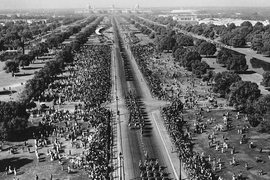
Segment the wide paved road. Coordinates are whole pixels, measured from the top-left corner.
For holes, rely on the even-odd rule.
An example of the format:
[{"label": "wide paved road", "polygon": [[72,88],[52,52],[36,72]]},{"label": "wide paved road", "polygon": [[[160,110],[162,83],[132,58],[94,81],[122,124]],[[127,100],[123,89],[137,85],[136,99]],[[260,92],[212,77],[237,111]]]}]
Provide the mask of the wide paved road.
[{"label": "wide paved road", "polygon": [[[169,177],[173,179],[179,179],[180,173],[180,164],[178,156],[175,152],[172,152],[172,144],[169,137],[160,115],[160,107],[166,105],[166,102],[158,101],[152,98],[150,91],[135,61],[132,57],[128,46],[123,42],[121,37],[118,32],[119,27],[118,24],[112,21],[115,38],[113,65],[114,70],[113,70],[115,94],[114,97],[118,96],[118,101],[113,102],[111,106],[115,111],[117,106],[120,112],[119,119],[117,116],[116,122],[118,123],[117,128],[117,154],[123,153],[123,160],[122,162],[118,156],[118,179],[125,179],[129,180],[134,179],[140,179],[140,174],[138,165],[140,160],[144,161],[144,153],[147,151],[150,158],[157,158],[160,165],[165,166],[165,172],[170,173]],[[143,137],[139,130],[130,130],[128,127],[128,112],[124,103],[124,94],[131,90],[135,91],[140,98],[141,101],[147,114],[147,118],[146,122],[147,126],[147,131],[145,131]],[[133,78],[133,79],[127,81],[124,69],[124,65],[119,46],[122,46],[129,62]],[[182,179],[187,178],[182,168]]]}]

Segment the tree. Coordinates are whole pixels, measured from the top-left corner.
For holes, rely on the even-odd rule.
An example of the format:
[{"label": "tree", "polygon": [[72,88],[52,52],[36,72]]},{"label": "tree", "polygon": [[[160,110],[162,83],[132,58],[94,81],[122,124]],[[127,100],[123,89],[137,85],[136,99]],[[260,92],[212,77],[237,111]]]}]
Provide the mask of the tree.
[{"label": "tree", "polygon": [[270,118],[269,119],[270,111],[270,95],[268,94],[266,95],[264,95],[260,96],[258,100],[254,102],[251,102],[247,104],[246,111],[248,115],[249,123],[254,127],[255,127],[260,124],[261,124],[260,132],[266,132],[270,133],[270,126],[269,122]]},{"label": "tree", "polygon": [[13,47],[16,49],[19,47],[23,48],[24,44],[24,42],[23,42],[18,39],[17,39],[13,41]]},{"label": "tree", "polygon": [[231,23],[227,25],[227,29],[230,31],[231,31],[236,28],[236,25],[233,23]]},{"label": "tree", "polygon": [[247,27],[252,29],[253,27],[253,26],[250,21],[245,21],[243,22],[242,22],[240,26],[243,27]]},{"label": "tree", "polygon": [[263,73],[263,79],[261,83],[261,85],[265,86],[266,87],[270,87],[270,71],[267,71]]},{"label": "tree", "polygon": [[253,30],[253,32],[259,31],[260,32],[264,31],[264,27],[263,23],[259,22],[258,22],[254,25]]},{"label": "tree", "polygon": [[163,51],[164,50],[168,50],[166,51],[173,50],[171,49],[175,46],[176,42],[175,38],[174,38],[170,36],[165,36],[159,41],[158,45],[157,45],[159,50]]},{"label": "tree", "polygon": [[228,70],[232,70],[236,72],[243,72],[247,70],[248,69],[248,65],[246,63],[246,59],[244,55],[234,55],[230,57],[227,61],[226,69]]},{"label": "tree", "polygon": [[5,48],[4,44],[5,44],[3,39],[0,39],[0,51],[5,50]]},{"label": "tree", "polygon": [[19,62],[15,60],[8,60],[7,62],[6,60],[5,67],[2,69],[4,69],[6,73],[10,73],[11,71],[13,77],[14,75],[14,74],[19,72]]},{"label": "tree", "polygon": [[266,62],[259,59],[253,57],[253,58],[250,59],[250,61],[252,68],[259,69],[257,68],[261,68],[265,71],[270,71],[270,64]]},{"label": "tree", "polygon": [[187,51],[187,49],[183,47],[178,47],[174,53],[173,54],[174,57],[176,61],[180,62],[181,65],[182,63],[182,61],[184,56]]},{"label": "tree", "polygon": [[220,93],[220,95],[224,97],[228,95],[230,91],[230,85],[241,80],[241,78],[238,74],[231,72],[227,71],[223,71],[225,72],[218,73],[215,75],[214,80],[213,91],[216,93]]},{"label": "tree", "polygon": [[201,43],[202,45],[202,43],[207,41],[202,39],[201,39],[197,39],[195,40],[195,44],[198,48],[200,45]]},{"label": "tree", "polygon": [[234,35],[230,40],[230,43],[229,44],[234,47],[236,48],[238,47],[242,47],[246,45],[246,43],[245,36],[240,34],[236,34],[238,35]]},{"label": "tree", "polygon": [[185,53],[185,55],[183,59],[183,66],[186,67],[190,72],[192,69],[192,64],[197,60],[201,61],[202,57],[200,55],[197,51],[187,51],[187,53]]},{"label": "tree", "polygon": [[232,105],[238,110],[245,110],[247,106],[248,103],[252,103],[260,97],[260,91],[257,84],[253,82],[247,81],[241,81],[243,80],[233,83],[230,87],[230,91],[229,95],[227,99],[230,105]]},{"label": "tree", "polygon": [[48,53],[48,44],[46,43],[39,43],[38,45],[33,47],[31,50],[33,55],[37,57],[40,56],[45,53]]},{"label": "tree", "polygon": [[198,50],[198,52],[202,55],[206,55],[208,57],[210,55],[214,55],[216,51],[216,47],[213,43],[207,42],[203,42],[199,45]]},{"label": "tree", "polygon": [[26,129],[29,116],[29,115],[26,111],[25,105],[19,102],[14,102],[12,101],[8,102],[4,102],[0,101],[0,139],[10,139],[17,135],[21,135],[24,130]]},{"label": "tree", "polygon": [[77,52],[80,50],[81,44],[78,40],[73,40],[75,41],[71,42],[71,45],[72,51]]},{"label": "tree", "polygon": [[210,68],[210,67],[205,61],[201,62],[200,60],[196,60],[192,65],[192,70],[193,74],[197,76],[198,77],[200,77],[208,71],[206,70]]},{"label": "tree", "polygon": [[227,45],[231,45],[231,40],[233,39],[234,35],[233,33],[229,32],[224,34],[223,34],[219,37],[221,37],[220,41],[225,44]]},{"label": "tree", "polygon": [[75,60],[74,59],[72,51],[72,48],[68,46],[66,46],[66,47],[61,50],[63,51],[60,51],[56,58],[57,59],[62,61],[63,62],[67,63],[71,63]]},{"label": "tree", "polygon": [[208,70],[206,74],[204,75],[203,75],[202,79],[203,81],[207,81],[208,82],[213,80],[213,79],[216,75],[215,71],[211,70]]},{"label": "tree", "polygon": [[227,65],[227,61],[232,55],[233,54],[229,53],[229,51],[224,48],[222,48],[219,52],[218,50],[217,58],[217,62],[218,64],[222,64],[226,66]]},{"label": "tree", "polygon": [[19,61],[19,65],[23,67],[24,69],[24,66],[28,66],[31,64],[29,63],[33,61],[33,57],[32,57],[29,55],[23,54],[18,56],[17,55],[16,60]]},{"label": "tree", "polygon": [[56,60],[52,60],[47,62],[46,63],[43,69],[49,78],[50,77],[54,77],[58,74],[62,73],[62,67],[63,69],[61,62],[62,61]]},{"label": "tree", "polygon": [[253,51],[261,52],[262,46],[263,48],[262,35],[260,34],[256,34],[253,38],[251,42],[251,49],[255,50]]},{"label": "tree", "polygon": [[192,46],[194,45],[194,41],[192,37],[186,35],[180,34],[181,35],[177,35],[177,37],[176,41],[179,46]]},{"label": "tree", "polygon": [[269,56],[270,54],[270,40],[265,42],[264,41],[263,47],[261,49],[261,53],[264,55]]},{"label": "tree", "polygon": [[204,31],[203,34],[205,37],[213,39],[213,38],[215,35],[214,29],[214,25],[213,24],[207,25],[205,23],[204,27]]}]

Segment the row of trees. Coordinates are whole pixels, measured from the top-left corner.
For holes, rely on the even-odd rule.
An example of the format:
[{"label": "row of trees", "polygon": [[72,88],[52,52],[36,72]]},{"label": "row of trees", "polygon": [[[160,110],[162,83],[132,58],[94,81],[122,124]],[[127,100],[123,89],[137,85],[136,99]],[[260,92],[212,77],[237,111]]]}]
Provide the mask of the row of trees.
[{"label": "row of trees", "polygon": [[56,75],[62,73],[63,69],[64,69],[64,65],[66,62],[70,62],[71,48],[65,48],[57,55],[56,60],[52,60],[48,62],[46,62],[45,66],[39,71],[36,72],[33,78],[27,81],[24,90],[21,94],[20,98],[21,102],[27,103],[31,101],[33,98],[37,98],[48,86],[54,79]]},{"label": "row of trees", "polygon": [[139,24],[141,23],[135,23],[137,22],[133,20],[126,16],[121,16],[127,21],[129,22],[127,23],[133,24],[135,28],[137,28],[140,32],[141,30],[141,33],[148,35],[150,39],[154,39],[155,37],[155,32],[146,26],[144,25]]},{"label": "row of trees", "polygon": [[[174,30],[173,30],[169,28],[159,33],[156,32],[156,36],[154,41],[156,45],[156,50],[160,52],[166,50],[167,52],[172,51],[174,57],[176,61],[180,62],[180,64],[188,70],[193,72],[197,77],[201,77],[202,75],[206,73],[209,66],[206,62],[201,61],[202,57],[199,55],[205,55],[207,56],[212,55],[216,52],[216,48],[214,44],[201,41],[197,40],[195,45],[195,39],[192,37],[184,34],[178,33],[180,34],[176,34]],[[152,23],[147,22],[144,20],[135,16],[132,17],[134,17],[140,22],[149,26]]]},{"label": "row of trees", "polygon": [[240,76],[236,73],[225,71],[225,72],[214,74],[212,78],[213,80],[213,91],[219,94],[227,99],[229,105],[233,105],[236,109],[245,112],[248,116],[248,120],[251,125],[255,127],[260,125],[259,131],[266,132],[270,133],[270,121],[269,117],[270,113],[270,95],[261,95],[258,85],[256,83],[248,81],[242,81]]},{"label": "row of trees", "polygon": [[214,39],[218,37],[220,37],[220,41],[225,44],[228,45],[235,47],[242,47],[246,46],[247,42],[251,42],[251,48],[259,53],[261,53],[265,55],[270,55],[270,25],[268,25],[264,26],[261,22],[257,22],[254,26],[248,21],[244,21],[240,26],[237,26],[233,23],[226,25],[228,26],[222,25],[204,24],[196,25],[182,26],[180,25],[176,26],[186,31],[196,33],[194,34],[202,35],[208,38]]},{"label": "row of trees", "polygon": [[59,33],[54,33],[50,35],[51,36],[47,38],[46,43],[47,43],[49,48],[53,48],[53,47],[57,48],[64,40],[69,38],[72,35],[77,33],[81,31],[82,28],[91,23],[97,18],[96,16],[92,16],[88,18],[87,18],[85,22],[82,22],[79,24],[71,26],[69,26],[67,30],[63,32]]},{"label": "row of trees", "polygon": [[81,46],[87,41],[87,37],[91,35],[95,30],[98,24],[102,21],[103,17],[100,17],[96,19],[96,21],[87,27],[82,32],[78,33],[75,39],[72,43],[71,46],[65,46],[57,55],[56,60],[52,60],[46,63],[45,65],[40,71],[36,72],[36,73],[33,79],[27,81],[25,88],[21,95],[21,100],[24,102],[30,102],[33,98],[37,98],[48,86],[51,82],[55,79],[56,75],[60,74],[64,70],[65,64],[68,64],[73,63],[74,59],[73,58],[73,52],[79,51]]},{"label": "row of trees", "polygon": [[23,69],[25,66],[29,66],[32,61],[33,61],[35,57],[33,55],[23,54],[21,55],[19,55],[13,60],[6,61],[4,69],[6,73],[12,73],[12,76],[14,76],[14,74],[19,72],[20,70],[20,65]]},{"label": "row of trees", "polygon": [[215,54],[216,50],[216,46],[214,44],[204,41],[199,40],[187,35],[179,33],[177,34],[172,30],[167,30],[167,33],[165,34],[160,35],[155,38],[155,43],[158,51],[164,51],[164,50],[168,51],[172,50],[173,57],[176,59],[174,60],[180,63],[180,64],[188,70],[194,72],[192,73],[198,77],[202,77],[202,75],[206,73],[210,66],[205,62],[200,60],[202,60],[202,59],[201,55],[208,56]]},{"label": "row of trees", "polygon": [[48,16],[47,23],[44,21],[35,21],[31,24],[28,24],[28,22],[23,20],[14,22],[12,21],[6,22],[4,26],[0,24],[0,51],[3,50],[7,49],[9,47],[15,48],[22,47],[21,44],[22,46],[23,41],[28,41],[32,40],[38,36],[40,35],[44,35],[49,32],[52,31],[63,24],[66,25],[82,19],[84,18],[81,16],[76,16],[74,17],[56,18],[52,19]]},{"label": "row of trees", "polygon": [[225,44],[235,47],[242,47],[246,46],[247,42],[251,42],[251,48],[259,53],[266,55],[270,55],[270,25],[264,26],[261,22],[257,22],[254,26],[248,21],[244,21],[240,26],[237,26],[233,23],[228,24],[227,26],[223,25],[205,24],[204,23],[196,25],[185,25],[175,24],[171,19],[171,17],[164,17],[160,18],[153,15],[148,15],[144,17],[156,22],[170,26],[179,28],[183,30],[207,37],[213,39],[220,37],[220,41]]},{"label": "row of trees", "polygon": [[248,68],[248,64],[247,66],[245,55],[239,53],[235,51],[227,49],[228,48],[221,48],[217,55],[217,63],[221,64],[226,67],[227,70],[229,70],[237,72],[243,72],[247,70]]},{"label": "row of trees", "polygon": [[[248,81],[242,81],[240,76],[234,72],[242,72],[248,69],[246,62],[245,56],[229,49],[222,48],[218,53],[217,58],[217,63],[223,64],[229,71],[215,74],[213,71],[208,71],[203,77],[207,80],[213,80],[213,91],[220,94],[221,96],[226,98],[229,105],[233,105],[238,110],[243,111],[248,114],[249,123],[253,126],[260,126],[259,130],[262,132],[266,132],[270,133],[270,121],[269,117],[270,113],[270,95],[261,95],[258,85],[256,83]],[[199,55],[205,55],[207,56],[215,52],[215,48],[204,41],[195,39],[189,43],[184,44],[184,46],[179,46],[180,42],[178,39],[172,36],[164,35],[160,45],[161,49],[166,50],[172,48],[175,59],[188,69],[194,71],[198,66],[204,69],[203,65],[198,65],[201,59]],[[241,45],[242,37],[238,34],[243,33],[248,36],[248,32],[255,32],[262,27],[260,23],[257,23],[254,27],[250,26],[250,23],[246,22],[241,25],[239,29],[235,30],[236,36],[226,37],[225,33],[223,39],[224,41],[227,37],[232,46],[241,46],[245,44],[243,42]],[[215,37],[212,32],[216,34],[222,34],[224,27],[220,27],[212,25],[202,25],[203,29],[198,26],[185,26],[186,30],[195,32],[200,31],[201,35],[212,38]],[[264,62],[254,58],[251,61],[252,66],[267,68],[269,65]],[[262,85],[269,87],[270,83],[270,72],[265,72],[263,75]],[[231,25],[227,28],[236,29],[235,25]],[[264,27],[264,31],[268,31],[268,26]],[[184,39],[186,38],[183,34],[179,39]],[[194,46],[191,46],[193,42]]]},{"label": "row of trees", "polygon": [[77,52],[79,51],[81,46],[87,42],[89,36],[94,33],[97,27],[103,19],[104,17],[102,16],[100,17],[99,17],[92,23],[88,26],[82,31],[77,34],[75,39],[72,41],[71,45],[71,49],[73,52]]},{"label": "row of trees", "polygon": [[[148,19],[152,21],[157,22],[161,24],[166,25],[169,27],[171,27],[169,26],[173,27],[177,25],[177,21],[175,20],[173,20],[172,16],[165,17],[161,16],[157,16],[150,14],[145,14],[143,15],[142,16],[142,17]],[[158,13],[159,14],[162,12]]]},{"label": "row of trees", "polygon": [[146,26],[156,32],[157,35],[166,34],[167,32],[167,31],[166,27],[159,25],[153,23],[149,21],[145,21],[145,20],[135,15],[131,15],[130,18],[143,25]]},{"label": "row of trees", "polygon": [[256,68],[261,68],[265,71],[270,71],[270,63],[269,63],[265,61],[263,61],[259,59],[253,57],[253,58],[250,59],[250,62],[252,67],[258,69]]},{"label": "row of trees", "polygon": [[198,52],[198,51],[190,49],[183,47],[179,46],[181,47],[178,47],[174,48],[173,53],[173,55],[175,59],[175,61],[179,62],[181,66],[185,67],[188,71],[192,71],[194,75],[195,75],[198,77],[202,77],[202,75],[204,75],[210,67],[205,61],[201,61],[202,58]]},{"label": "row of trees", "polygon": [[94,23],[87,27],[85,29],[83,32],[78,33],[75,39],[72,43],[71,46],[65,46],[58,54],[56,58],[56,60],[52,60],[46,63],[45,65],[40,71],[36,72],[36,73],[33,79],[27,81],[25,88],[21,95],[21,100],[24,102],[30,102],[33,98],[37,98],[48,86],[54,79],[54,78],[64,70],[65,64],[69,63],[73,63],[73,52],[78,51],[79,51],[80,47],[87,41],[87,37],[91,35],[95,30],[98,24],[102,21],[103,17],[99,17]]},{"label": "row of trees", "polygon": [[[48,53],[48,48],[52,49],[53,47],[57,48],[64,40],[68,38],[72,35],[79,32],[80,30],[88,24],[93,22],[97,17],[95,16],[91,16],[93,17],[90,17],[84,22],[79,25],[76,25],[68,27],[66,31],[57,34],[53,33],[50,37],[47,38],[46,42],[44,42],[40,43],[35,46],[32,47],[30,51],[27,55],[19,55],[12,60],[6,61],[6,63],[4,69],[7,73],[12,73],[12,76],[20,71],[20,65],[23,69],[25,65],[26,66],[29,66],[35,59],[35,57],[38,57],[45,53]],[[73,45],[73,46],[78,45],[77,47],[81,45],[86,42],[87,38],[85,36],[88,36],[81,33],[76,37],[74,44]],[[92,32],[95,27],[93,27],[91,31]],[[83,39],[85,40],[81,40],[83,35],[84,37]],[[76,43],[79,42],[81,43]]]},{"label": "row of trees", "polygon": [[14,76],[16,72],[17,73],[20,72],[20,67],[25,68],[23,67],[28,66],[35,61],[36,57],[38,57],[45,53],[48,53],[48,44],[43,42],[35,46],[30,50],[28,54],[21,54],[17,55],[14,59],[10,60],[7,60],[3,69],[4,69],[6,73],[12,73],[12,76]]}]

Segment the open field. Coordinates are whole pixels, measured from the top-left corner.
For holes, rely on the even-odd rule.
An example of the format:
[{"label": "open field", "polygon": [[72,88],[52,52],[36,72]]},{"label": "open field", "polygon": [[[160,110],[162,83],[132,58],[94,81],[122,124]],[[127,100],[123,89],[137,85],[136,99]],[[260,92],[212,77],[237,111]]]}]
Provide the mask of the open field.
[{"label": "open field", "polygon": [[[0,96],[0,100],[3,101],[16,100],[18,97],[18,93],[22,91],[24,88],[26,81],[33,78],[34,76],[35,71],[39,71],[45,64],[45,63],[50,60],[41,61],[43,60],[36,60],[34,63],[27,66],[23,69],[20,69],[20,72],[15,74],[17,75],[14,77],[12,77],[11,73],[6,74],[4,70],[2,71],[0,71],[0,92],[2,92]],[[8,91],[10,87],[13,92],[10,96],[10,93],[6,92],[3,92],[3,88],[7,89]],[[5,65],[5,62],[0,62],[0,66],[1,70],[2,70]]]},{"label": "open field", "polygon": [[[243,176],[249,179],[263,180],[264,179],[270,179],[269,169],[270,165],[270,160],[268,157],[270,150],[270,135],[266,134],[258,133],[256,128],[252,128],[247,121],[245,121],[243,117],[239,119],[236,119],[236,112],[229,110],[230,116],[230,120],[232,124],[232,129],[228,130],[220,131],[215,130],[216,125],[223,125],[223,114],[226,114],[228,110],[224,109],[225,110],[213,110],[208,113],[204,113],[201,123],[206,123],[207,127],[202,134],[193,133],[194,150],[201,153],[204,151],[205,157],[211,156],[211,163],[213,166],[213,158],[215,158],[216,164],[216,170],[217,174],[222,176],[225,179],[231,179],[233,174],[237,175],[242,171]],[[212,134],[215,131],[216,143],[221,145],[224,141],[229,144],[229,148],[225,150],[223,154],[220,147],[217,151],[215,145],[209,147],[209,142],[208,135]],[[186,119],[190,118],[189,124],[194,130],[194,114],[192,111],[188,111],[185,115]],[[240,142],[242,135],[237,132],[244,127],[248,127],[244,134],[246,135],[246,141],[240,144]],[[217,161],[220,158],[222,165],[222,171],[219,170]],[[235,165],[230,165],[230,160],[231,162],[234,156],[237,164]],[[215,119],[213,123],[209,124],[207,120],[211,118]],[[259,176],[259,171],[262,170],[265,172],[262,176]],[[251,148],[249,146],[252,141],[255,147]],[[235,153],[231,154],[232,148],[235,148]],[[256,162],[256,157],[259,157],[261,161]],[[244,163],[248,163],[248,170],[247,170]],[[262,152],[259,151],[262,147]],[[224,135],[225,141],[223,138]]]},{"label": "open field", "polygon": [[137,33],[136,35],[141,41],[140,40],[139,44],[144,45],[151,43],[155,42],[152,40],[154,39],[148,39],[150,38],[146,35],[141,33]]}]

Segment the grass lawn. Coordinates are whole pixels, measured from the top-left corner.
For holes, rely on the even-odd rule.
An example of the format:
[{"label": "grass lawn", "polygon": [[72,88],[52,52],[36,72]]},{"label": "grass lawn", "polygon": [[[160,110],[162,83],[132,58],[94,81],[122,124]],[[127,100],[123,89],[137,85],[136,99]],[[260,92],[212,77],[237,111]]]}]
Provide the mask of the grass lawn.
[{"label": "grass lawn", "polygon": [[154,40],[149,38],[148,35],[147,35],[140,33],[136,33],[138,34],[135,34],[141,41],[137,44],[146,45],[150,43],[153,43],[154,41]]},{"label": "grass lawn", "polygon": [[[205,131],[201,134],[193,134],[194,144],[194,150],[198,152],[205,152],[205,156],[211,155],[211,157],[216,159],[216,162],[220,157],[222,164],[222,171],[217,170],[217,174],[222,176],[225,179],[231,179],[233,174],[233,173],[238,174],[241,172],[248,179],[257,180],[270,179],[270,160],[268,157],[270,150],[270,135],[268,134],[258,133],[257,128],[252,128],[247,121],[242,118],[238,120],[236,118],[236,112],[229,110],[223,109],[225,110],[213,110],[207,114],[205,111],[203,122],[212,117],[216,120],[212,124],[208,125]],[[221,153],[221,150],[215,150],[215,147],[209,148],[209,144],[208,135],[212,133],[216,124],[223,124],[222,116],[228,111],[231,113],[230,117],[232,121],[233,129],[226,131],[217,131],[216,136],[216,141],[221,143],[223,142],[222,135],[224,135],[227,139],[226,141],[229,145],[229,149],[225,150],[225,153]],[[238,134],[238,129],[242,128],[245,125],[251,127],[246,131],[247,140],[244,144],[240,144],[241,134]],[[189,124],[193,127],[195,117],[193,111],[188,111],[185,115],[187,120],[187,116],[191,117]],[[234,155],[237,165],[230,165],[230,160],[231,162]],[[263,169],[265,173],[261,176],[258,175],[259,170]],[[251,141],[254,143],[255,147],[251,149],[249,145]],[[235,147],[236,153],[232,155],[231,152],[232,147]],[[262,161],[260,162],[256,162],[255,157],[259,157]],[[247,161],[250,170],[246,170],[245,165]],[[262,153],[258,152],[262,146]]]},{"label": "grass lawn", "polygon": [[[31,64],[23,69],[22,68],[18,74],[17,72],[15,77],[12,77],[11,73],[4,73],[6,72],[2,70],[5,64],[5,62],[0,62],[0,69],[1,67],[0,74],[0,100],[3,101],[8,101],[13,100],[13,101],[17,100],[18,96],[18,93],[23,90],[25,85],[26,81],[33,78],[34,77],[34,73],[35,71],[39,71],[45,64],[48,60],[45,61],[37,60],[33,63],[35,64]],[[3,88],[8,89],[9,89],[9,86],[13,92],[14,91],[11,95],[8,93],[3,92]]]}]

